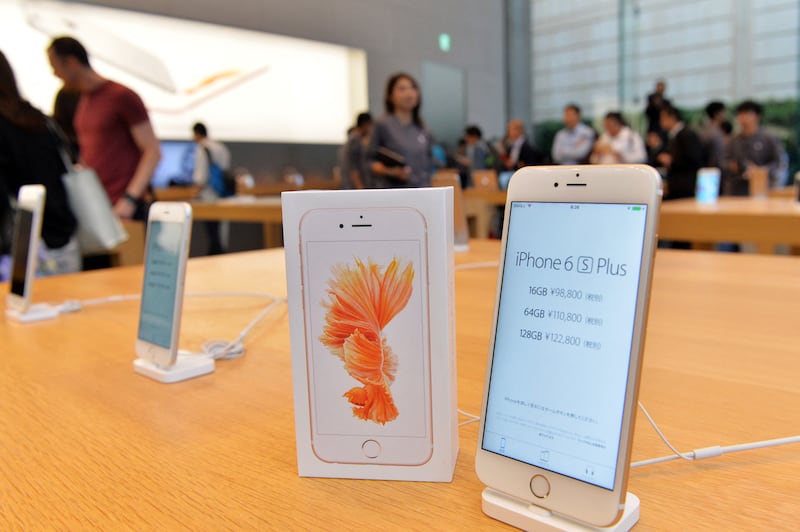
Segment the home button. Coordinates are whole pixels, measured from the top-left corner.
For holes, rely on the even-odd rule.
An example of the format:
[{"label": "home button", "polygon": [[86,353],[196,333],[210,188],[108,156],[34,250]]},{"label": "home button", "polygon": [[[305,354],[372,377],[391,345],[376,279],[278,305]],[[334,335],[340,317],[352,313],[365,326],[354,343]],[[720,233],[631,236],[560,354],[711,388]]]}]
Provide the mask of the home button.
[{"label": "home button", "polygon": [[380,454],[381,450],[381,446],[377,441],[373,440],[366,440],[362,445],[362,450],[365,456],[371,459],[377,458]]},{"label": "home button", "polygon": [[549,482],[546,477],[540,475],[536,475],[531,478],[530,484],[530,488],[533,495],[540,499],[546,498],[549,494],[550,490],[550,486]]}]

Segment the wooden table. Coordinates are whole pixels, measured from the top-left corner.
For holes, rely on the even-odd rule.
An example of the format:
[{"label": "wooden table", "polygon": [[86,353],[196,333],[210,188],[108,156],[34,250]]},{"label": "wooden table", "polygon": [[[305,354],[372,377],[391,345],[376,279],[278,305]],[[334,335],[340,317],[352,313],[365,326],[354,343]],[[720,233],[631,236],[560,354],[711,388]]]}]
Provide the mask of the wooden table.
[{"label": "wooden table", "polygon": [[699,204],[693,199],[674,200],[663,202],[660,213],[659,234],[662,239],[690,241],[696,243],[733,242],[753,242],[760,253],[774,253],[776,245],[800,245],[800,203],[784,198],[723,197],[713,204]]},{"label": "wooden table", "polygon": [[194,220],[211,220],[260,223],[263,225],[263,244],[265,248],[269,248],[282,246],[282,216],[280,196],[237,196],[212,202],[197,201],[191,202]]},{"label": "wooden table", "polygon": [[[0,529],[149,529],[500,530],[509,528],[483,515],[479,506],[482,487],[473,470],[477,424],[460,428],[461,450],[452,484],[298,478],[296,471],[288,322],[285,306],[255,328],[245,342],[248,352],[242,359],[218,362],[215,374],[178,384],[163,385],[135,374],[131,368],[138,302],[121,302],[92,307],[39,324],[0,323],[2,406],[0,410]],[[641,398],[676,446],[683,450],[787,436],[800,428],[799,349],[800,258],[663,250],[656,260]],[[632,470],[629,488],[642,500],[640,530],[793,529],[800,518],[800,447],[795,445],[733,454],[697,463],[675,461]],[[487,267],[456,271],[459,408],[479,413],[497,271]],[[190,260],[186,291],[253,290],[285,295],[283,250],[269,250]],[[233,338],[267,303],[257,298],[186,298],[180,346],[196,350],[206,338]],[[37,280],[33,295],[38,302],[137,292],[141,282],[140,266]],[[662,456],[669,452],[640,415],[634,442],[633,460]],[[458,264],[496,259],[500,250],[498,242],[472,241],[470,251],[456,256]]]}]

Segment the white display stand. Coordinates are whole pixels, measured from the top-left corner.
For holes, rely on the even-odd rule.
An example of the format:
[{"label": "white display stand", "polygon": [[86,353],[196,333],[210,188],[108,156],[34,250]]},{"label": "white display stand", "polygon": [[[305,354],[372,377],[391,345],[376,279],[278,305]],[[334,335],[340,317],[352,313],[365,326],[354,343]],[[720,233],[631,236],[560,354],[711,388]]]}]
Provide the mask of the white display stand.
[{"label": "white display stand", "polygon": [[7,318],[16,321],[23,323],[28,323],[56,318],[59,314],[58,307],[45,303],[31,305],[24,313],[14,309],[6,309],[5,314]]},{"label": "white display stand", "polygon": [[147,360],[139,358],[133,361],[133,365],[135,372],[160,382],[165,383],[173,383],[208,374],[213,372],[215,368],[215,360],[209,356],[186,354],[178,353],[176,363],[168,368],[162,368]]},{"label": "white display stand", "polygon": [[625,507],[623,515],[615,525],[608,527],[595,527],[574,521],[562,516],[554,514],[550,511],[509,496],[490,488],[485,488],[482,494],[482,511],[491,517],[521,529],[529,531],[554,532],[558,531],[573,532],[603,531],[616,532],[625,532],[631,529],[639,520],[640,501],[636,495],[627,492]]}]

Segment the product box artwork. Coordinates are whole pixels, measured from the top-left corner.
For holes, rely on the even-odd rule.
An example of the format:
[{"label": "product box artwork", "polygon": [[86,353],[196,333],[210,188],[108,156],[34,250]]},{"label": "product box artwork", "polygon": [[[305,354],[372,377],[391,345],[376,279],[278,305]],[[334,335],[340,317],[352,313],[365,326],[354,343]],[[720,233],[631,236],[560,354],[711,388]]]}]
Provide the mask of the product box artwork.
[{"label": "product box artwork", "polygon": [[290,325],[298,469],[301,476],[430,481],[451,481],[458,451],[453,293],[453,192],[451,188],[283,192],[282,203]]}]

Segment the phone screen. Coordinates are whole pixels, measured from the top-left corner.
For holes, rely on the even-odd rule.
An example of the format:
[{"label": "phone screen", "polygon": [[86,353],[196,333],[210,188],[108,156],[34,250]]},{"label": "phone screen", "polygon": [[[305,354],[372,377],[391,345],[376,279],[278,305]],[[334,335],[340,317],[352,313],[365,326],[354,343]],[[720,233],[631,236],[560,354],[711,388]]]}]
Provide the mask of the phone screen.
[{"label": "phone screen", "polygon": [[150,221],[144,279],[138,335],[138,339],[166,348],[170,348],[174,323],[175,297],[177,290],[183,224],[179,222]]},{"label": "phone screen", "polygon": [[15,216],[14,231],[12,247],[12,265],[10,292],[24,298],[27,279],[27,267],[31,251],[30,248],[31,236],[34,214],[29,210],[19,207]]},{"label": "phone screen", "polygon": [[342,436],[429,438],[430,421],[428,410],[429,378],[427,313],[424,296],[427,292],[426,270],[422,259],[424,243],[420,240],[362,240],[306,241],[303,248],[307,314],[310,325],[308,342],[313,429],[316,435]]},{"label": "phone screen", "polygon": [[702,168],[697,172],[696,189],[696,201],[703,203],[712,203],[716,202],[719,195],[720,183],[720,170],[717,168]]},{"label": "phone screen", "polygon": [[548,203],[514,201],[511,206],[486,410],[482,449],[610,490],[614,487],[633,334],[648,206],[636,204]]}]

